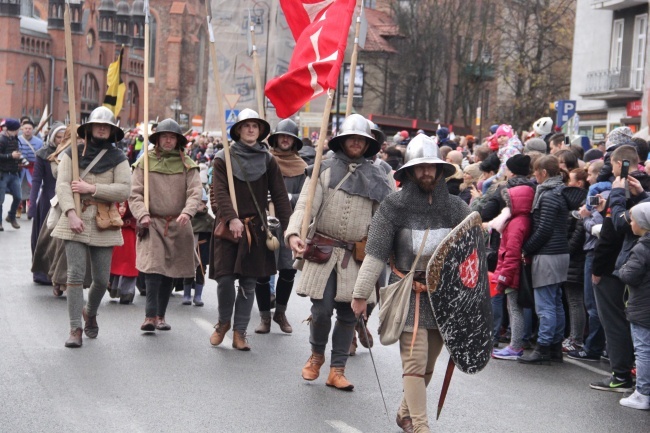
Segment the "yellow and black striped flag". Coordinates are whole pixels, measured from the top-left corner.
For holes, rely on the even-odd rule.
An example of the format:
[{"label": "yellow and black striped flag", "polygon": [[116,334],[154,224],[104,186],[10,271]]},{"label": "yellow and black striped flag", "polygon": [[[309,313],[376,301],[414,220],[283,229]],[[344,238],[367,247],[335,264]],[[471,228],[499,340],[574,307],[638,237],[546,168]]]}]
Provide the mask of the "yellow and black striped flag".
[{"label": "yellow and black striped flag", "polygon": [[107,73],[107,89],[103,104],[103,105],[112,111],[117,118],[122,108],[124,96],[127,88],[121,78],[121,66],[124,47],[122,47],[117,60],[110,64]]}]

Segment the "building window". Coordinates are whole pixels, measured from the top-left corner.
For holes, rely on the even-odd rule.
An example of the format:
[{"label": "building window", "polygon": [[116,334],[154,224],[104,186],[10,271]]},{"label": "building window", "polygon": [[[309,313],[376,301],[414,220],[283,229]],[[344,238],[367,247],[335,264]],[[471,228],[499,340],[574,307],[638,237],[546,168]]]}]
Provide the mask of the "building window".
[{"label": "building window", "polygon": [[623,43],[624,29],[624,19],[619,19],[614,21],[613,25],[612,36],[611,50],[610,57],[610,69],[616,71],[620,71],[622,64]]},{"label": "building window", "polygon": [[631,83],[633,88],[638,91],[642,90],[644,73],[646,42],[647,35],[648,15],[646,14],[635,16],[634,37],[634,41],[632,57],[632,78]]},{"label": "building window", "polygon": [[46,89],[45,77],[43,71],[39,65],[35,63],[29,66],[25,72],[23,77],[22,114],[32,117],[41,117],[45,105]]},{"label": "building window", "polygon": [[81,106],[82,122],[86,121],[87,117],[93,109],[99,107],[99,85],[97,80],[92,73],[86,73],[83,77],[80,84],[81,88]]},{"label": "building window", "polygon": [[135,82],[131,81],[128,85],[127,93],[126,104],[128,111],[128,125],[130,126],[134,125],[138,122],[139,118],[138,114],[139,106],[139,91],[137,86]]}]

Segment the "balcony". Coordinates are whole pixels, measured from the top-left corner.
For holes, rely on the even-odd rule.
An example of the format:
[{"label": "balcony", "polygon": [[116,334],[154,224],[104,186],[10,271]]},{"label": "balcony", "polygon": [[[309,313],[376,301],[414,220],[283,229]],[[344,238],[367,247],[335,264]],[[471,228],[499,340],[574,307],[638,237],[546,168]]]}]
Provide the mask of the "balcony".
[{"label": "balcony", "polygon": [[648,4],[647,0],[592,0],[591,5],[592,9],[599,9],[610,10],[614,11],[624,9],[641,5]]},{"label": "balcony", "polygon": [[463,70],[464,74],[470,76],[472,79],[480,81],[490,81],[495,79],[496,71],[495,65],[491,63],[485,63],[478,62],[474,63],[468,63],[465,65]]},{"label": "balcony", "polygon": [[633,70],[628,67],[618,69],[594,71],[587,73],[587,84],[585,90],[581,95],[584,99],[603,100],[614,102],[627,102],[642,98],[643,74],[644,70]]}]

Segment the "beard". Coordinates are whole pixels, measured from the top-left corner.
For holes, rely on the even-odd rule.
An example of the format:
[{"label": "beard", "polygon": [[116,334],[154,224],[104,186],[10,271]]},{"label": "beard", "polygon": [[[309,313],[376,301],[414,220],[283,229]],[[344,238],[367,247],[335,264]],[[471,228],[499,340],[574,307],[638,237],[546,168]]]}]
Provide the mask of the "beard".
[{"label": "beard", "polygon": [[436,187],[437,179],[433,177],[427,176],[416,179],[415,180],[416,183],[421,190],[427,193],[428,193],[432,192],[435,188]]}]

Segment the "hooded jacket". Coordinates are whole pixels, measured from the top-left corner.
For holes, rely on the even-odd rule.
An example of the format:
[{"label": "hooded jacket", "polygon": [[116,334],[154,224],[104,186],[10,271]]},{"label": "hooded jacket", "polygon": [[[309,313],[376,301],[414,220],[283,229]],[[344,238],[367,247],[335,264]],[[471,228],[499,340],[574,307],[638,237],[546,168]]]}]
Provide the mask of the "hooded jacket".
[{"label": "hooded jacket", "polygon": [[525,255],[553,255],[568,254],[567,231],[567,220],[569,211],[566,197],[563,193],[565,185],[559,185],[554,188],[541,192],[539,199],[539,205],[535,207],[532,213],[533,219],[533,229],[532,234],[526,243],[523,248]]},{"label": "hooded jacket", "polygon": [[522,247],[531,234],[532,222],[530,213],[534,196],[534,190],[530,187],[526,185],[520,185],[504,191],[504,198],[509,199],[509,205],[511,216],[504,229],[501,238],[501,243],[499,249],[497,266],[495,272],[495,276],[498,282],[508,287],[518,289],[519,283]]},{"label": "hooded jacket", "polygon": [[627,284],[629,288],[629,298],[627,304],[626,313],[628,320],[632,323],[646,328],[650,328],[650,273],[646,272],[650,264],[650,233],[646,233],[644,236],[640,237],[635,246],[633,247],[627,260],[619,270],[619,277],[623,283]]}]

